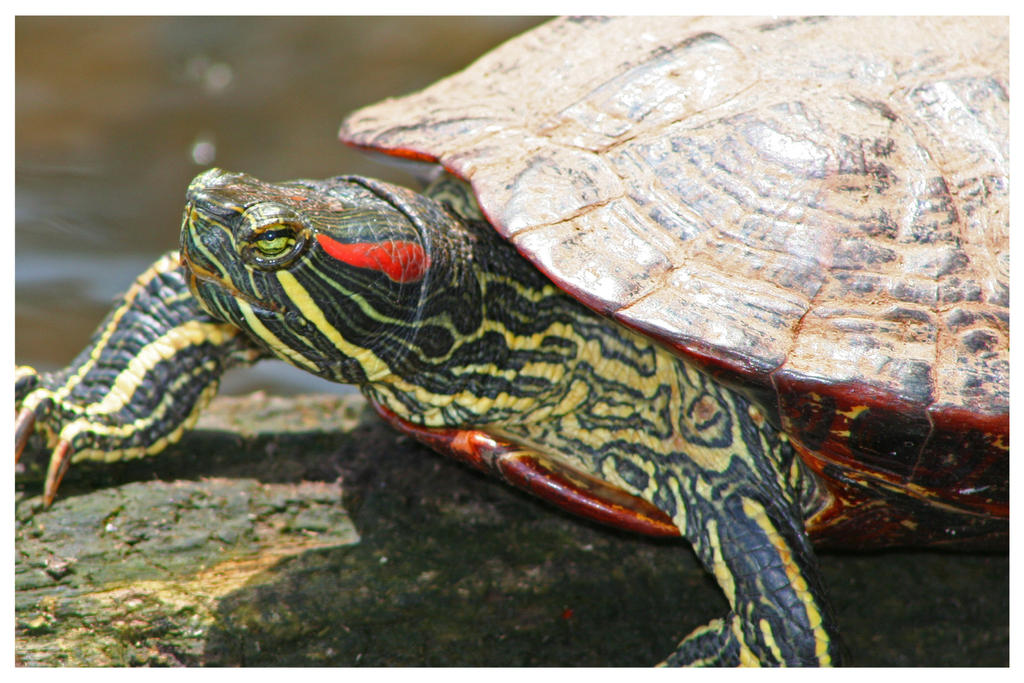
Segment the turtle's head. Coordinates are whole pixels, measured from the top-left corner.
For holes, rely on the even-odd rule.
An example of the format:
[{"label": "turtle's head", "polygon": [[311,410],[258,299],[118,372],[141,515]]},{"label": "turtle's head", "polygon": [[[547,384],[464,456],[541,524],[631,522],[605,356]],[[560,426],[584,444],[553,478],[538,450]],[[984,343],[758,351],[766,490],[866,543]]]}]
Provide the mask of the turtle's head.
[{"label": "turtle's head", "polygon": [[188,188],[181,235],[181,256],[194,295],[212,315],[241,327],[283,360],[331,380],[360,385],[413,371],[422,356],[419,339],[425,300],[433,298],[430,289],[452,281],[451,265],[455,262],[446,237],[437,237],[444,221],[452,219],[439,205],[407,190],[371,180],[352,177],[270,184],[247,175],[212,169],[196,177]]}]

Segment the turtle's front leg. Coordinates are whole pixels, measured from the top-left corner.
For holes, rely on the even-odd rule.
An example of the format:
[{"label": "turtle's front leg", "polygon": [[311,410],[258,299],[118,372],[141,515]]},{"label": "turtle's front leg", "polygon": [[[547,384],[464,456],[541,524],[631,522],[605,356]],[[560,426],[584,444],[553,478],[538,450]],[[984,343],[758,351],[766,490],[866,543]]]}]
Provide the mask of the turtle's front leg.
[{"label": "turtle's front leg", "polygon": [[17,460],[34,430],[44,433],[52,452],[44,494],[46,505],[51,503],[70,462],[85,459],[112,461],[156,453],[177,439],[194,424],[199,412],[214,394],[223,371],[234,365],[253,362],[266,355],[235,327],[210,317],[191,294],[175,251],[158,260],[134,282],[93,335],[88,346],[67,368],[53,373],[39,373],[29,367],[16,367],[15,394],[16,420],[15,435]]}]

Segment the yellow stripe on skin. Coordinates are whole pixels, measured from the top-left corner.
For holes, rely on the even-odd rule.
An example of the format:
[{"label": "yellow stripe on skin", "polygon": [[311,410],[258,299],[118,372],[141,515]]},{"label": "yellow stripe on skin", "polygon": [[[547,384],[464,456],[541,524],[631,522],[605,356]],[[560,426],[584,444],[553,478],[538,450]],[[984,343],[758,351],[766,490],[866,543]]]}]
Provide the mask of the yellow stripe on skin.
[{"label": "yellow stripe on skin", "polygon": [[[57,402],[62,402],[91,370],[101,355],[107,343],[118,327],[122,318],[131,308],[138,293],[144,290],[147,284],[159,275],[178,268],[178,251],[167,254],[156,262],[134,281],[132,285],[126,293],[120,306],[112,312],[105,328],[93,348],[93,352],[90,358],[71,375],[63,385],[49,395]],[[33,407],[26,402],[26,407]]]},{"label": "yellow stripe on skin", "polygon": [[713,555],[712,565],[716,579],[730,605],[735,607],[735,583],[732,575],[721,551],[720,540],[717,521],[712,519],[708,522],[707,535]]},{"label": "yellow stripe on skin", "polygon": [[[587,363],[601,376],[618,379],[635,390],[648,390],[650,398],[666,380],[659,372],[648,377],[622,361],[603,355],[600,341],[581,337],[571,326],[561,322],[552,323],[547,329],[527,335],[516,335],[497,321],[488,320],[465,342],[470,342],[493,331],[502,334],[511,350],[536,350],[545,338],[568,338],[577,342],[577,354],[563,362],[531,362],[516,370],[500,368],[492,364],[478,364],[460,367],[460,373],[474,372],[507,378],[541,377],[549,379],[552,385],[558,386],[576,363]],[[451,394],[438,394],[428,391],[397,376],[393,376],[386,381],[397,391],[411,395],[421,404],[433,408],[418,417],[425,426],[444,426],[443,408],[453,404],[480,415],[491,409],[512,409],[518,413],[517,422],[537,422],[553,417],[571,418],[571,414],[590,394],[585,382],[574,380],[569,385],[569,390],[554,404],[546,397],[524,397],[501,394],[493,399],[484,399],[468,391]],[[610,432],[599,433],[595,430],[587,434],[596,443],[615,436]],[[651,343],[641,338],[632,340],[643,348]],[[674,359],[667,362],[665,368],[670,371],[675,364]],[[403,404],[395,400],[394,407],[399,412]],[[623,399],[635,408],[635,400]],[[650,435],[644,434],[637,437],[651,439]],[[572,434],[583,430],[569,428]]]},{"label": "yellow stripe on skin", "polygon": [[550,411],[550,415],[558,417],[567,416],[577,409],[588,397],[590,392],[590,388],[586,383],[581,380],[576,380],[571,383],[569,390],[563,397]]},{"label": "yellow stripe on skin", "polygon": [[[427,426],[446,426],[443,410],[454,404],[474,414],[482,415],[491,410],[510,410],[529,419],[545,418],[554,411],[556,415],[564,414],[577,405],[586,395],[586,387],[576,388],[569,404],[550,405],[533,396],[518,396],[502,393],[494,397],[481,397],[470,391],[442,394],[432,392],[399,376],[381,374],[380,378],[394,392],[410,396],[428,409],[416,417],[418,422]],[[556,386],[568,370],[564,362],[531,362],[518,369],[501,368],[493,364],[476,364],[458,367],[460,374],[479,373],[511,380],[527,377],[544,377]],[[488,320],[472,335],[466,338],[464,343],[472,342],[488,333],[497,332],[504,336],[510,350],[535,349],[539,347],[543,339],[554,336],[563,337],[572,336],[572,328],[558,321],[542,331],[523,336],[515,335],[498,322]],[[365,349],[351,345],[346,342],[346,346],[365,352],[375,363],[368,368],[361,356],[355,356],[367,374],[379,370],[376,363],[386,368],[385,363]],[[404,403],[395,399],[388,390],[384,396],[389,408],[401,415],[405,411]],[[586,352],[593,354],[599,352],[599,346],[580,343]],[[456,346],[447,355],[453,355]]]},{"label": "yellow stripe on skin", "polygon": [[[149,415],[129,423],[107,424],[95,418],[117,413],[130,404],[144,377],[160,362],[172,359],[179,351],[206,341],[220,346],[239,334],[238,328],[226,324],[192,320],[169,330],[140,349],[113,381],[101,402],[85,405],[63,404],[64,409],[75,408],[80,417],[69,422],[57,433],[44,422],[39,425],[45,428],[46,442],[52,447],[60,438],[70,442],[83,432],[102,437],[127,437],[161,420],[170,406],[165,402]],[[96,459],[111,461],[156,453],[174,441],[195,422],[201,409],[216,392],[216,383],[205,389],[192,414],[173,434],[145,447],[117,450],[83,449],[74,453],[73,461]],[[64,400],[65,392],[74,383],[67,383],[55,391],[40,389],[29,395],[22,406],[33,410],[42,400]],[[178,388],[191,381],[191,374],[181,374],[162,393],[165,398],[176,396]],[[211,371],[216,361],[209,361],[201,367]]]},{"label": "yellow stripe on skin", "polygon": [[761,667],[761,660],[756,656],[746,643],[742,629],[743,621],[734,614],[731,623],[731,628],[734,636],[739,646],[739,662],[741,667]]},{"label": "yellow stripe on skin", "polygon": [[759,628],[761,632],[763,642],[768,645],[776,661],[780,662],[784,661],[782,653],[777,644],[769,622],[765,619],[761,619],[758,623]]},{"label": "yellow stripe on skin", "polygon": [[[554,322],[542,331],[523,336],[514,334],[498,321],[488,319],[473,333],[464,337],[452,327],[448,321],[433,319],[431,324],[448,328],[455,337],[460,337],[462,344],[476,342],[487,334],[496,333],[502,335],[509,350],[514,351],[526,350],[533,351],[540,347],[544,338],[572,338],[581,343],[587,343],[576,335],[571,327],[561,322]],[[459,372],[486,374],[510,380],[525,377],[543,377],[556,384],[566,373],[565,362],[527,362],[523,367],[517,369],[503,368],[491,363],[487,363],[459,366]],[[433,364],[444,365],[458,350],[460,345],[452,345],[447,354],[431,359]],[[585,353],[596,357],[600,356],[591,349]]]},{"label": "yellow stripe on skin", "polygon": [[[72,462],[91,460],[110,462],[137,458],[158,453],[181,438],[183,434],[194,426],[203,410],[217,392],[217,382],[204,388],[188,416],[170,433],[147,446],[117,450],[107,450],[88,448],[75,452],[72,457]],[[107,425],[89,422],[84,417],[69,424],[61,431],[60,438],[69,440],[82,430],[107,437],[123,437],[144,429],[152,422],[161,420],[171,405],[164,403],[158,409],[145,418],[133,422],[116,425]],[[168,388],[167,396],[190,381],[191,375],[181,375]],[[210,371],[216,363],[210,362],[201,367]]]},{"label": "yellow stripe on skin", "polygon": [[[413,399],[424,409],[410,417],[423,426],[446,426],[446,409],[456,405],[463,411],[483,416],[493,410],[521,412],[523,421],[538,421],[553,416],[560,417],[571,412],[587,398],[588,388],[584,383],[573,381],[570,391],[553,403],[546,398],[503,394],[493,397],[482,397],[468,391],[441,393],[430,391],[392,372],[384,361],[370,349],[353,343],[327,322],[319,305],[291,273],[279,271],[277,277],[290,302],[344,355],[359,363],[368,381],[378,383],[379,398],[400,416],[408,412],[407,403],[396,398],[395,393]],[[583,338],[566,322],[554,322],[544,330],[527,335],[516,335],[499,321],[489,318],[472,334],[464,336],[454,330],[446,316],[429,320],[430,324],[450,328],[462,344],[472,343],[488,334],[499,333],[511,351],[534,351],[548,338],[572,338],[578,343],[576,356],[562,360],[529,362],[516,369],[503,368],[491,363],[480,363],[458,367],[453,373],[488,375],[512,381],[529,377],[544,378],[553,386],[558,386],[569,371],[568,365],[582,361],[590,363],[601,376],[629,378],[622,381],[636,387],[642,383],[656,391],[663,381],[657,377],[644,377],[622,361],[604,356],[600,340]],[[287,348],[271,333],[247,316],[253,331],[279,353],[303,367],[310,367],[310,363],[295,350]],[[516,288],[520,296],[536,301],[563,294],[552,285],[538,290],[522,288],[520,284],[506,277],[492,276],[486,284],[495,282]],[[360,296],[347,293],[328,281],[371,315],[379,317]],[[461,348],[457,343],[444,356],[431,358],[431,364],[442,365]],[[649,345],[649,341],[626,332],[628,343],[639,343],[642,348]]]},{"label": "yellow stripe on skin", "polygon": [[[365,372],[368,381],[379,381],[391,374],[391,370],[384,361],[369,349],[350,343],[326,320],[320,307],[292,274],[286,271],[277,271],[277,279],[287,295],[289,305],[295,305],[304,317],[317,328],[320,333],[327,337],[337,349],[340,355],[348,356],[358,362]],[[260,323],[260,330],[253,326],[252,330],[266,340],[273,339],[276,343],[272,344],[276,350],[287,352],[286,347]],[[305,367],[309,367],[309,362],[304,359],[301,364]],[[262,333],[266,329],[266,336]]]},{"label": "yellow stripe on skin", "polygon": [[[214,253],[210,251],[205,241],[201,239],[189,239],[188,244],[189,248],[185,258],[190,262],[190,266],[195,270],[197,265],[195,258],[190,258],[190,253],[194,251],[202,255],[204,263],[218,270],[208,274],[217,282],[226,283],[229,279],[223,270],[223,265]],[[222,239],[237,248],[231,229],[221,223],[209,222],[208,227],[214,227],[223,233]],[[188,214],[188,228],[187,232],[191,235],[197,235],[196,220],[197,212],[193,207]]]},{"label": "yellow stripe on skin", "polygon": [[286,358],[299,367],[312,372],[317,372],[318,368],[298,351],[285,344],[259,320],[249,303],[242,299],[236,299],[236,303],[246,321],[249,331],[261,339],[278,354]]},{"label": "yellow stripe on skin", "polygon": [[113,383],[110,390],[100,402],[87,407],[85,413],[89,415],[116,413],[131,401],[132,396],[141,383],[143,378],[161,361],[172,359],[178,351],[205,342],[220,345],[239,334],[237,328],[223,323],[202,322],[193,320],[171,329],[142,348],[130,361],[127,367],[121,371]]},{"label": "yellow stripe on skin", "polygon": [[[793,559],[789,548],[770,521],[766,511],[761,504],[750,498],[743,498],[742,505],[744,513],[762,529],[780,558],[791,588],[804,606],[808,622],[813,632],[816,645],[815,656],[821,666],[830,666],[832,662],[828,650],[829,637],[823,627],[823,618],[802,574]],[[770,638],[765,642],[773,642]]]}]

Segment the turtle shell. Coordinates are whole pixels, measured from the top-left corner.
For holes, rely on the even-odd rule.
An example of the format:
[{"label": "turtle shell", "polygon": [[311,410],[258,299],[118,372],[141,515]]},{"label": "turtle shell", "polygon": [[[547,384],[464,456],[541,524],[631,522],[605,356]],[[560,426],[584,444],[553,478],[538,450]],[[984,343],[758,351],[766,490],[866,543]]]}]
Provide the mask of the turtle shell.
[{"label": "turtle shell", "polygon": [[749,395],[789,435],[802,455],[830,484],[839,502],[809,525],[819,539],[869,545],[871,537],[943,539],[986,535],[980,524],[953,522],[934,511],[981,519],[1008,516],[1009,346],[1008,21],[1000,18],[933,18],[693,19],[659,18],[558,19],[504,44],[466,69],[420,92],[357,111],[342,125],[341,138],[349,145],[436,163],[470,182],[490,223],[565,291],[602,314],[652,337]]}]

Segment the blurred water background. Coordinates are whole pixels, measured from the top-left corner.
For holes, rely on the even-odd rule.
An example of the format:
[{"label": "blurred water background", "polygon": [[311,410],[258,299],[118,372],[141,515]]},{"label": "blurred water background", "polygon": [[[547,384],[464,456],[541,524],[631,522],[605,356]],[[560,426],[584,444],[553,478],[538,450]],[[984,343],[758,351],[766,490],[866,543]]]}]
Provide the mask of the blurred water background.
[{"label": "blurred water background", "polygon": [[[515,17],[452,17],[164,18],[18,17],[15,21],[15,360],[51,370],[65,365],[79,352],[118,294],[159,255],[177,245],[184,190],[191,177],[213,165],[271,180],[356,173],[408,184],[408,175],[349,149],[336,141],[337,128],[346,113],[381,99],[417,90],[468,64],[489,49],[541,21]],[[318,391],[335,387],[276,361],[229,374],[224,391],[237,392],[263,388],[275,393]]]}]

